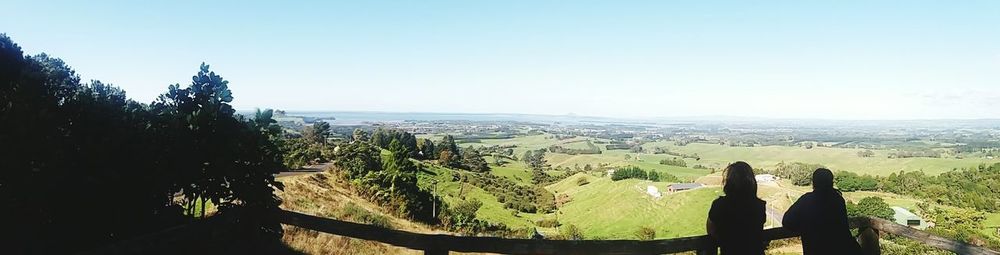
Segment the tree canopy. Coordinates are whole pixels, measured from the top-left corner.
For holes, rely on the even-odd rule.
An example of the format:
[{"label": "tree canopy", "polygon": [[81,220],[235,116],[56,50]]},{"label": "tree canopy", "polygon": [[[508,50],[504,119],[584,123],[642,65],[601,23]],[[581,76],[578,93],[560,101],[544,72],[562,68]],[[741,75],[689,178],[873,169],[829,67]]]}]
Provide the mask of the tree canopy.
[{"label": "tree canopy", "polygon": [[[272,190],[283,188],[273,175],[283,169],[282,154],[277,142],[281,137],[270,110],[258,111],[251,119],[238,115],[229,103],[234,99],[227,81],[202,64],[188,86],[172,85],[152,103],[146,104],[130,100],[121,89],[98,81],[82,82],[74,70],[60,59],[43,54],[28,56],[7,36],[0,33],[0,124],[0,190],[0,211],[17,220],[4,227],[5,236],[15,237],[5,249],[14,253],[69,253],[90,249],[181,223],[203,214],[195,215],[194,204],[212,201],[222,214],[241,212],[245,219],[276,208],[279,202]],[[242,221],[257,233],[273,237],[281,231],[278,223],[261,219]]]}]

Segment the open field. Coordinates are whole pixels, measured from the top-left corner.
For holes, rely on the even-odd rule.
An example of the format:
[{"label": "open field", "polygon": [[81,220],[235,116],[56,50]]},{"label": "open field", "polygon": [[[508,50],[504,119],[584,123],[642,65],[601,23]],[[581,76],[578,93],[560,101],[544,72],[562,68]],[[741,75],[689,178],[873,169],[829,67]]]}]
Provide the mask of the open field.
[{"label": "open field", "polygon": [[[720,168],[731,162],[739,160],[745,161],[756,167],[772,167],[779,162],[800,162],[821,164],[833,170],[839,170],[850,171],[863,174],[885,175],[902,170],[911,171],[923,171],[928,174],[934,175],[957,168],[973,167],[985,163],[995,163],[999,161],[979,158],[966,158],[962,159],[946,158],[915,158],[893,159],[887,158],[887,151],[875,150],[875,156],[866,158],[858,157],[857,153],[860,149],[852,149],[821,147],[807,149],[800,147],[778,146],[746,147],[733,147],[715,144],[693,143],[683,146],[677,146],[668,141],[644,144],[644,148],[664,147],[676,152],[688,154],[697,154],[702,158],[698,163],[711,167]],[[688,159],[689,165],[695,161]]]},{"label": "open field", "polygon": [[666,172],[681,178],[692,180],[710,173],[710,170],[704,169],[694,169],[690,167],[697,163],[688,163],[689,167],[683,167],[671,166],[659,164],[659,160],[674,158],[674,156],[659,154],[641,154],[631,153],[625,150],[608,150],[600,154],[594,154],[572,155],[553,153],[547,153],[546,158],[553,167],[566,167],[583,166],[589,164],[596,168],[598,166],[603,163],[611,167],[626,166],[636,166],[645,169],[654,169],[662,172]]},{"label": "open field", "polygon": [[[564,141],[564,142],[560,144],[558,145],[569,149],[589,149],[591,148],[587,143],[587,141],[591,139],[583,138],[577,138],[573,139],[570,139],[569,142]],[[601,147],[596,144],[593,145],[599,147]],[[602,152],[605,148],[601,148]]]},{"label": "open field", "polygon": [[[659,187],[661,192],[666,190],[668,183],[662,182],[653,182],[631,179],[612,182],[609,178],[599,178],[580,173],[548,187],[554,193],[567,195],[573,200],[559,209],[558,220],[563,224],[573,224],[579,227],[588,238],[603,237],[614,239],[630,239],[635,238],[632,233],[641,227],[648,226],[657,230],[657,238],[666,238],[706,234],[704,226],[710,204],[721,192],[721,188],[704,188],[672,194],[664,194],[662,198],[654,198],[645,193],[648,185]],[[589,185],[577,186],[575,180],[582,176],[591,180]]]},{"label": "open field", "polygon": [[[520,136],[507,139],[483,139],[478,142],[473,143],[467,142],[460,142],[459,146],[464,148],[470,146],[480,147],[481,146],[504,145],[516,145],[517,147],[513,148],[515,156],[520,157],[526,151],[530,150],[545,149],[552,145],[574,144],[585,140],[587,138],[579,137],[561,140],[553,138],[551,134],[542,134],[538,135]],[[437,140],[441,138],[433,138]]]},{"label": "open field", "polygon": [[998,233],[998,228],[1000,228],[1000,213],[993,213],[988,214],[987,218],[983,223],[985,227],[981,232],[984,234],[989,235],[1000,238],[1000,233]]},{"label": "open field", "polygon": [[[528,167],[521,162],[509,162],[502,166],[498,166],[494,164],[490,164],[491,172],[495,175],[505,177],[511,180],[520,185],[531,185],[532,175]],[[487,162],[493,162],[492,157],[486,157]]]},{"label": "open field", "polygon": [[[351,221],[355,220],[338,217],[340,211],[349,206],[386,219],[393,228],[408,231],[422,233],[444,233],[432,229],[422,224],[418,224],[386,213],[378,206],[361,197],[354,195],[342,184],[337,182],[334,177],[326,172],[314,173],[287,177],[280,180],[286,185],[284,190],[275,193],[285,201],[281,204],[282,209],[320,216]],[[308,254],[420,254],[420,252],[371,241],[350,238],[313,231],[285,225],[282,241],[290,247],[298,251]]]},{"label": "open field", "polygon": [[[555,168],[570,167],[583,167],[589,163],[596,170],[605,170],[597,167],[602,164],[606,164],[611,167],[627,166],[632,165],[649,170],[651,169],[671,174],[685,180],[694,180],[709,173],[709,170],[689,168],[695,164],[689,164],[689,167],[680,167],[663,165],[659,164],[659,160],[673,158],[673,156],[667,155],[639,154],[631,153],[625,150],[606,150],[602,149],[602,154],[588,154],[572,155],[557,153],[546,153],[546,161]],[[583,149],[587,148],[585,142],[588,138],[579,137],[570,139],[560,140],[549,137],[552,135],[534,135],[505,139],[491,139],[483,140],[479,143],[462,143],[461,146],[517,145],[514,149],[516,156],[520,156],[526,151],[546,148],[552,145],[559,145],[563,146],[572,145]],[[498,175],[509,176],[517,167],[525,167],[519,162],[504,167],[498,168],[499,172],[494,173]],[[530,172],[526,173],[530,176]]]}]

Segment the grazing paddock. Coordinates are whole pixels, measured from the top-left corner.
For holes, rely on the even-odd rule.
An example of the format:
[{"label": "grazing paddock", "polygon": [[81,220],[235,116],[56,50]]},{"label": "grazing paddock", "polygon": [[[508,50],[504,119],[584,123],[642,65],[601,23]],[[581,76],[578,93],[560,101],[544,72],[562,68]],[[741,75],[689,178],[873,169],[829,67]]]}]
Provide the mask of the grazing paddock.
[{"label": "grazing paddock", "polygon": [[[644,147],[664,147],[676,152],[688,154],[698,154],[701,158],[699,163],[706,166],[720,168],[731,162],[739,160],[749,162],[752,166],[765,168],[773,166],[781,162],[797,162],[821,164],[833,170],[853,171],[860,174],[887,175],[901,170],[912,171],[923,171],[928,174],[933,175],[949,171],[955,168],[964,168],[977,166],[984,163],[995,163],[1000,161],[977,158],[966,158],[962,159],[948,158],[910,158],[892,159],[888,158],[888,152],[883,150],[874,150],[876,156],[863,158],[856,154],[862,149],[854,149],[819,147],[808,149],[801,147],[777,146],[745,147],[733,147],[715,144],[693,143],[683,146],[677,146],[668,141],[645,144]],[[691,159],[687,159],[689,165],[696,162]]]},{"label": "grazing paddock", "polygon": [[547,187],[551,191],[560,194],[567,194],[572,200],[561,208],[558,218],[561,224],[573,224],[579,227],[587,238],[603,237],[614,239],[634,239],[634,232],[644,226],[651,227],[656,230],[658,239],[706,234],[704,226],[710,204],[721,192],[720,188],[710,187],[672,194],[664,193],[659,200],[646,194],[647,186],[651,185],[664,192],[669,182],[652,182],[632,179],[612,181],[608,178],[597,178],[587,177],[591,183],[582,186],[576,185],[576,178],[586,174],[578,174]]}]

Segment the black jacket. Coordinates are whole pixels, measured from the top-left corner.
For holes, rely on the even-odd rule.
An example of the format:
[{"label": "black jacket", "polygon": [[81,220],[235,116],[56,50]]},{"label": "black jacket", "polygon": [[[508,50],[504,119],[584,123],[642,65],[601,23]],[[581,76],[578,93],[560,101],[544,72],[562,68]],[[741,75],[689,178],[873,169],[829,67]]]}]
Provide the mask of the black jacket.
[{"label": "black jacket", "polygon": [[720,247],[721,255],[763,255],[767,244],[763,239],[763,226],[766,220],[765,207],[765,202],[757,198],[747,199],[738,199],[727,196],[723,196],[713,201],[709,214],[709,218],[715,226],[716,230],[715,238]]},{"label": "black jacket", "polygon": [[845,201],[838,191],[832,190],[823,192],[813,192],[807,193],[798,199],[785,214],[782,223],[785,228],[801,234],[804,255],[829,255],[861,254],[860,246],[851,234],[847,216]]}]

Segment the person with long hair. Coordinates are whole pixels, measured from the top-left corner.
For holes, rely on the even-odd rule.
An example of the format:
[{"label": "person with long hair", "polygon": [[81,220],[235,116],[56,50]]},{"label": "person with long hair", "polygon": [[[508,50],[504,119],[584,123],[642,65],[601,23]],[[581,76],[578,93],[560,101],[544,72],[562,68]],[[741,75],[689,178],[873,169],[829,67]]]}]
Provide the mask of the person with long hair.
[{"label": "person with long hair", "polygon": [[803,195],[793,204],[785,214],[782,221],[784,227],[792,231],[800,233],[801,237],[804,255],[847,254],[861,254],[861,247],[851,234],[848,221],[845,201],[839,190],[835,189],[833,184],[834,176],[831,170],[821,168],[814,171],[812,178],[813,191]]},{"label": "person with long hair", "polygon": [[762,255],[766,246],[766,241],[762,238],[764,224],[766,220],[765,207],[765,202],[757,197],[757,183],[751,166],[745,162],[737,161],[727,166],[724,171],[723,188],[724,195],[713,201],[706,225],[707,233],[718,243],[722,255],[745,254]]}]

